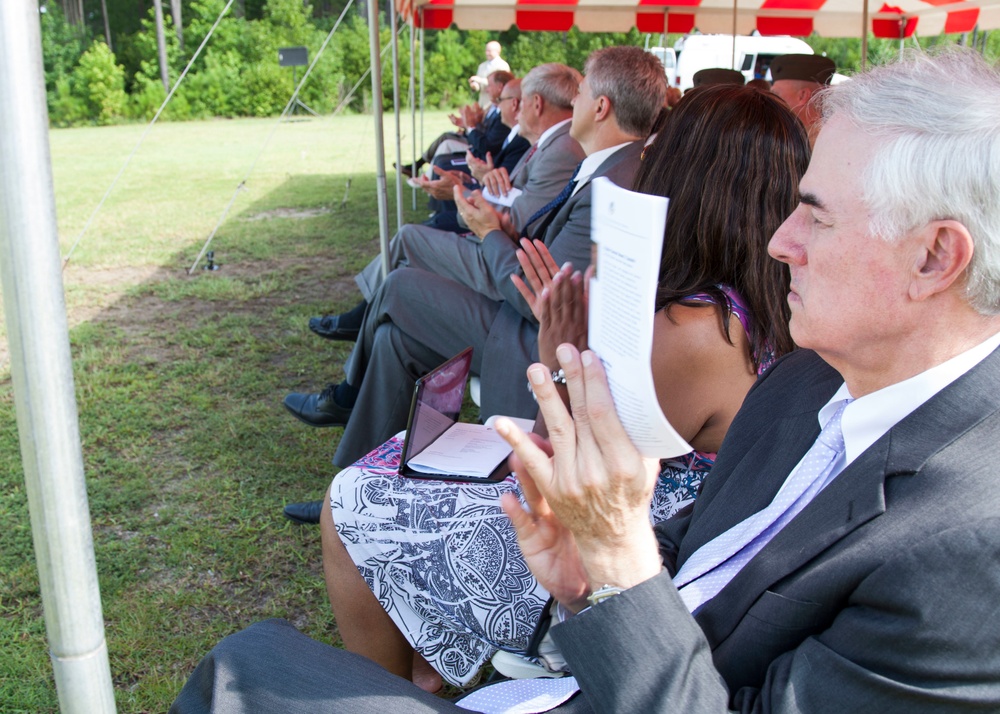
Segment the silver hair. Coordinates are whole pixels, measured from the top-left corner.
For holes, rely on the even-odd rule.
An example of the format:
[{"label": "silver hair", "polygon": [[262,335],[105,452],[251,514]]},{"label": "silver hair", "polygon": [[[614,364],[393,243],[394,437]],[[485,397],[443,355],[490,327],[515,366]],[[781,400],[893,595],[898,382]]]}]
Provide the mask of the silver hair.
[{"label": "silver hair", "polygon": [[585,72],[593,97],[605,96],[610,100],[618,126],[632,136],[647,137],[666,100],[667,83],[663,66],[654,55],[638,47],[618,46],[604,48],[591,53],[585,64]]},{"label": "silver hair", "polygon": [[522,80],[521,91],[524,98],[537,94],[541,95],[546,101],[562,109],[571,109],[573,100],[578,92],[579,84],[582,80],[582,75],[575,69],[559,63],[550,63],[533,67]]},{"label": "silver hair", "polygon": [[968,270],[966,296],[971,306],[983,315],[1000,315],[1000,70],[969,50],[953,49],[939,53],[912,52],[898,62],[879,67],[823,92],[819,96],[824,121],[841,114],[862,131],[880,141],[862,176],[863,198],[871,216],[869,227],[871,234],[891,242],[934,220],[958,220],[969,230],[974,242],[974,254]]}]

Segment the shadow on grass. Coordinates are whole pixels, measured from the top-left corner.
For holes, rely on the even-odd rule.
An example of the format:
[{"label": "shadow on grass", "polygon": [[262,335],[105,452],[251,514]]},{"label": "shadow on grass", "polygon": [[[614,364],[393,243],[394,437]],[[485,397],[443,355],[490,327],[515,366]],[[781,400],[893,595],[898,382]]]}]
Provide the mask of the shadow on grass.
[{"label": "shadow on grass", "polygon": [[[312,391],[339,377],[350,345],[319,340],[305,328],[309,316],[353,307],[359,297],[352,278],[378,250],[374,176],[355,177],[343,206],[347,176],[295,176],[227,221],[212,243],[219,270],[185,273],[201,246],[192,244],[136,285],[130,270],[88,281],[85,268],[67,277],[72,349],[81,434],[110,657],[119,711],[165,711],[199,658],[220,638],[265,617],[286,617],[312,637],[336,644],[337,638],[322,579],[318,529],[290,524],[280,512],[286,502],[321,498],[336,469],[329,463],[342,430],[308,428],[284,413],[280,400],[289,391]],[[0,636],[5,656],[0,675],[4,711],[57,711],[57,704],[47,652],[9,378],[3,374],[0,389]],[[94,313],[93,302],[107,302]]]}]

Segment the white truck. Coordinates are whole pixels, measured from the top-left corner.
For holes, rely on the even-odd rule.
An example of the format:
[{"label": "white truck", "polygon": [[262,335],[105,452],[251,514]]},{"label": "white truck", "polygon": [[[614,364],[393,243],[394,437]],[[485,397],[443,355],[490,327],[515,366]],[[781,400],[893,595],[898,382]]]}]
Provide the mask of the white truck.
[{"label": "white truck", "polygon": [[[775,57],[785,54],[814,54],[812,48],[801,40],[787,36],[765,36],[755,35],[743,36],[691,34],[678,39],[673,48],[653,47],[649,49],[663,64],[670,85],[686,90],[693,86],[693,75],[701,69],[716,68],[736,69],[742,72],[747,81],[756,78],[770,79],[769,72],[770,63]],[[735,43],[735,63],[734,58],[734,39]]]}]

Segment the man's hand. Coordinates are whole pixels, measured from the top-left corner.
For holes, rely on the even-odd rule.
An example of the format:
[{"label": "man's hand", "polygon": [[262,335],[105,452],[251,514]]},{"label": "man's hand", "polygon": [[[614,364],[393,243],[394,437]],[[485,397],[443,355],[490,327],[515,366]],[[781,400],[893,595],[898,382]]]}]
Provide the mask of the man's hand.
[{"label": "man's hand", "polygon": [[487,152],[485,161],[479,159],[473,155],[471,151],[466,151],[466,157],[467,167],[469,168],[472,175],[476,180],[482,183],[485,175],[494,168],[491,152]]},{"label": "man's hand", "polygon": [[439,175],[439,178],[433,180],[424,178],[420,181],[422,189],[433,198],[444,201],[451,201],[453,198],[453,190],[455,186],[463,187],[466,175],[460,172],[446,170],[435,167],[435,173]]},{"label": "man's hand", "polygon": [[[507,440],[552,515],[545,517],[569,533],[559,538],[564,553],[568,536],[572,536],[587,579],[587,590],[593,591],[608,583],[625,589],[657,575],[662,567],[655,538],[649,522],[649,508],[658,468],[657,460],[642,458],[629,439],[617,417],[602,365],[595,354],[587,350],[581,355],[573,345],[563,344],[556,350],[560,367],[565,371],[572,408],[571,417],[556,390],[547,367],[538,363],[529,368],[528,375],[548,429],[552,451],[551,458],[507,419],[497,419],[496,431]],[[567,582],[556,583],[563,605],[578,611],[581,602]],[[544,585],[549,577],[542,569],[546,564],[538,555],[528,561],[533,573]],[[523,518],[514,521],[520,538],[531,535]]]},{"label": "man's hand", "polygon": [[464,123],[464,121],[461,115],[461,108],[459,111],[459,115],[449,114],[448,117],[452,124],[461,130],[464,130],[468,128]]},{"label": "man's hand", "polygon": [[488,201],[483,198],[480,192],[474,191],[467,199],[463,194],[462,187],[456,186],[453,190],[453,199],[456,203],[458,212],[469,229],[482,240],[493,230],[503,230],[501,219],[499,214]]},{"label": "man's hand", "polygon": [[480,181],[486,189],[488,189],[493,196],[506,196],[512,187],[507,170],[502,167],[497,167],[486,173]]},{"label": "man's hand", "polygon": [[462,119],[464,126],[468,129],[473,129],[480,125],[484,117],[484,110],[477,104],[472,104],[462,107],[461,112]]}]

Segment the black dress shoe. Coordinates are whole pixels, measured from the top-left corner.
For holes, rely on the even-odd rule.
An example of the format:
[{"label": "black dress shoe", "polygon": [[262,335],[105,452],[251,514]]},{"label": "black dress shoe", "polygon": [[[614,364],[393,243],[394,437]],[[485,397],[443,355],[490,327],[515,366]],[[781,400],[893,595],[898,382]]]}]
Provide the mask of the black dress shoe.
[{"label": "black dress shoe", "polygon": [[323,505],[323,500],[287,504],[284,508],[284,515],[289,519],[297,523],[304,524],[319,524]]},{"label": "black dress shoe", "polygon": [[427,163],[422,159],[418,159],[415,164],[404,164],[397,167],[397,163],[393,162],[393,168],[406,177],[412,177]]},{"label": "black dress shoe", "polygon": [[316,317],[309,319],[309,329],[318,335],[326,339],[353,341],[357,339],[360,332],[360,328],[356,328],[340,327],[340,321],[342,316],[338,315],[328,315],[330,316]]},{"label": "black dress shoe", "polygon": [[291,393],[284,398],[283,405],[291,414],[301,421],[315,427],[346,426],[353,409],[342,407],[335,402],[334,391],[337,385],[329,384],[320,394],[311,394]]}]

